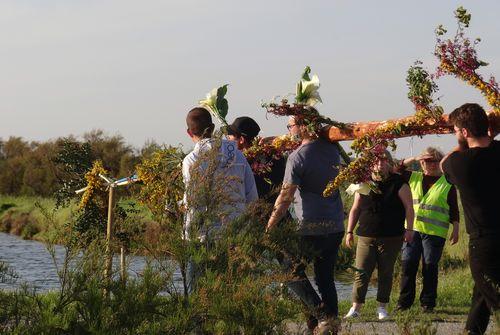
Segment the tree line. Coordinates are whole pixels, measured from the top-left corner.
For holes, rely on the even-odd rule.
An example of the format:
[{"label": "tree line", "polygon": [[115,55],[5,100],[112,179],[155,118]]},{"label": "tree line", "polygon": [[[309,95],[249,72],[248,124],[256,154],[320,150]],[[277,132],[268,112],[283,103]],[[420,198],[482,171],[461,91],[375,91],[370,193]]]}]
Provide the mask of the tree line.
[{"label": "tree line", "polygon": [[112,177],[122,177],[132,175],[135,171],[135,167],[141,160],[160,148],[158,144],[153,141],[146,142],[142,148],[137,149],[128,144],[121,135],[109,135],[101,130],[94,130],[84,134],[80,140],[72,135],[47,141],[28,141],[20,137],[12,136],[7,139],[0,139],[0,194],[19,196],[37,196],[50,197],[61,187],[64,179],[62,175],[64,170],[57,161],[58,155],[68,142],[77,145],[84,145],[89,148],[92,159],[102,161],[104,166]]}]

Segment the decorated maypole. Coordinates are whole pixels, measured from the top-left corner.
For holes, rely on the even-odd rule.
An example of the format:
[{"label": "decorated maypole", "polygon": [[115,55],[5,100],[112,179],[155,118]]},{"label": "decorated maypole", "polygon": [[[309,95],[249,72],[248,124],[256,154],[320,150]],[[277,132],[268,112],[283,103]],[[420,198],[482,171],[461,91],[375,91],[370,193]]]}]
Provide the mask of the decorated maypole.
[{"label": "decorated maypole", "polygon": [[[377,121],[346,123],[338,122],[319,114],[314,108],[310,108],[300,100],[302,90],[298,89],[296,103],[290,104],[286,99],[264,105],[268,113],[281,116],[292,116],[304,120],[310,129],[333,142],[352,140],[353,159],[347,167],[342,167],[336,179],[330,182],[324,192],[326,197],[341,185],[346,183],[357,184],[365,184],[375,191],[371,176],[373,163],[382,155],[387,147],[395,149],[396,145],[394,139],[412,136],[422,136],[432,134],[448,134],[453,132],[453,127],[448,121],[448,115],[444,114],[441,106],[437,105],[434,96],[438,89],[435,80],[445,75],[452,75],[459,79],[480,90],[492,109],[488,113],[490,124],[490,133],[493,138],[500,132],[500,102],[499,85],[492,75],[487,82],[477,71],[478,67],[489,65],[478,59],[475,47],[481,39],[471,40],[465,36],[465,30],[469,25],[471,17],[464,8],[460,7],[454,12],[458,22],[458,29],[454,38],[445,40],[441,37],[447,32],[441,24],[436,30],[436,41],[435,54],[439,61],[439,65],[436,73],[431,74],[423,68],[422,63],[417,61],[407,72],[408,97],[414,105],[415,109],[414,115],[396,119]],[[319,85],[316,75],[307,88],[311,87],[314,94],[315,82]]]}]

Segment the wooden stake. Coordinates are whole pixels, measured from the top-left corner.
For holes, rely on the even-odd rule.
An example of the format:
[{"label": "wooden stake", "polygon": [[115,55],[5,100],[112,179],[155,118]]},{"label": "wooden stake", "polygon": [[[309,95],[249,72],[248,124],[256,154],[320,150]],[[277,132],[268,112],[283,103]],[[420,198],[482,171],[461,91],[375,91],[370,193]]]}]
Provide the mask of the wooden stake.
[{"label": "wooden stake", "polygon": [[126,277],[125,262],[125,247],[122,246],[120,252],[120,271],[121,279],[124,283],[126,281]]},{"label": "wooden stake", "polygon": [[[111,283],[112,263],[113,254],[112,249],[112,242],[114,214],[114,188],[111,184],[109,188],[108,213],[107,227],[106,244],[106,260],[104,276],[106,281],[106,287]],[[106,296],[107,294],[110,292],[106,292]]]}]

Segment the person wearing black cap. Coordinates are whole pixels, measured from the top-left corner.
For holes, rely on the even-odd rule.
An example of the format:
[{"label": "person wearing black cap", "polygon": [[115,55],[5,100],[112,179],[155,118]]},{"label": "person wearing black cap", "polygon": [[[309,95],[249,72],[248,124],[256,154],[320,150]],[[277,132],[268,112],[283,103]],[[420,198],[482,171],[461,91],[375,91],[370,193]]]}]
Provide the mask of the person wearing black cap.
[{"label": "person wearing black cap", "polygon": [[[270,172],[264,175],[254,174],[258,194],[259,198],[265,199],[269,203],[274,205],[279,189],[284,177],[286,162],[285,157],[278,160],[274,160]],[[239,150],[243,150],[250,147],[260,131],[260,128],[256,121],[249,117],[245,116],[236,118],[232,124],[227,127],[228,139],[236,142]],[[251,166],[253,162],[249,162]]]}]

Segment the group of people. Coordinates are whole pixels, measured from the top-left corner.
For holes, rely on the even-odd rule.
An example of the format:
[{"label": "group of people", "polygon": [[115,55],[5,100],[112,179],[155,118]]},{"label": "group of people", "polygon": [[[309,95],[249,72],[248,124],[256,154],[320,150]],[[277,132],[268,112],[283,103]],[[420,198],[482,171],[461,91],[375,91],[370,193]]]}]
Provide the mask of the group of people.
[{"label": "group of people", "polygon": [[[488,326],[490,314],[500,309],[500,246],[495,240],[500,237],[500,209],[496,195],[500,187],[500,144],[489,131],[488,117],[482,107],[476,104],[465,104],[450,114],[450,121],[454,127],[459,146],[445,157],[436,148],[428,148],[418,157],[403,160],[396,165],[387,150],[372,168],[373,189],[368,192],[356,191],[345,232],[343,201],[338,190],[327,197],[322,196],[327,183],[337,176],[340,159],[338,147],[325,139],[315,136],[299,118],[290,117],[287,127],[291,135],[301,140],[301,145],[285,159],[275,161],[268,176],[252,175],[250,166],[241,151],[250,146],[261,129],[250,117],[238,117],[227,129],[227,139],[221,140],[220,151],[226,169],[230,160],[232,167],[227,173],[241,181],[236,189],[237,203],[231,215],[232,219],[242,213],[246,205],[258,198],[263,198],[274,206],[265,229],[269,231],[289,216],[292,207],[302,250],[298,254],[279,257],[283,268],[292,272],[294,279],[286,284],[309,308],[308,327],[318,333],[336,333],[339,317],[337,293],[334,281],[334,268],[339,248],[344,238],[347,247],[354,246],[354,233],[357,237],[355,268],[356,272],[352,295],[353,305],[344,318],[351,318],[360,315],[372,273],[377,266],[378,277],[377,298],[377,317],[382,320],[389,316],[386,307],[391,293],[394,265],[400,252],[402,266],[401,283],[397,310],[409,309],[415,300],[417,268],[422,261],[423,286],[419,302],[425,312],[432,312],[436,304],[438,277],[438,265],[448,234],[452,245],[458,241],[459,231],[458,188],[464,209],[467,232],[470,236],[469,255],[474,286],[472,305],[465,327],[469,334],[483,334]],[[194,149],[183,161],[183,180],[188,185],[193,164],[200,157],[200,153],[212,147],[214,126],[208,109],[196,107],[187,114],[188,133],[195,143]],[[313,263],[316,291],[306,275],[304,262]],[[420,162],[421,172],[407,169],[416,161]],[[279,194],[274,195],[272,187],[280,187]],[[196,282],[193,274],[190,282]]]}]

